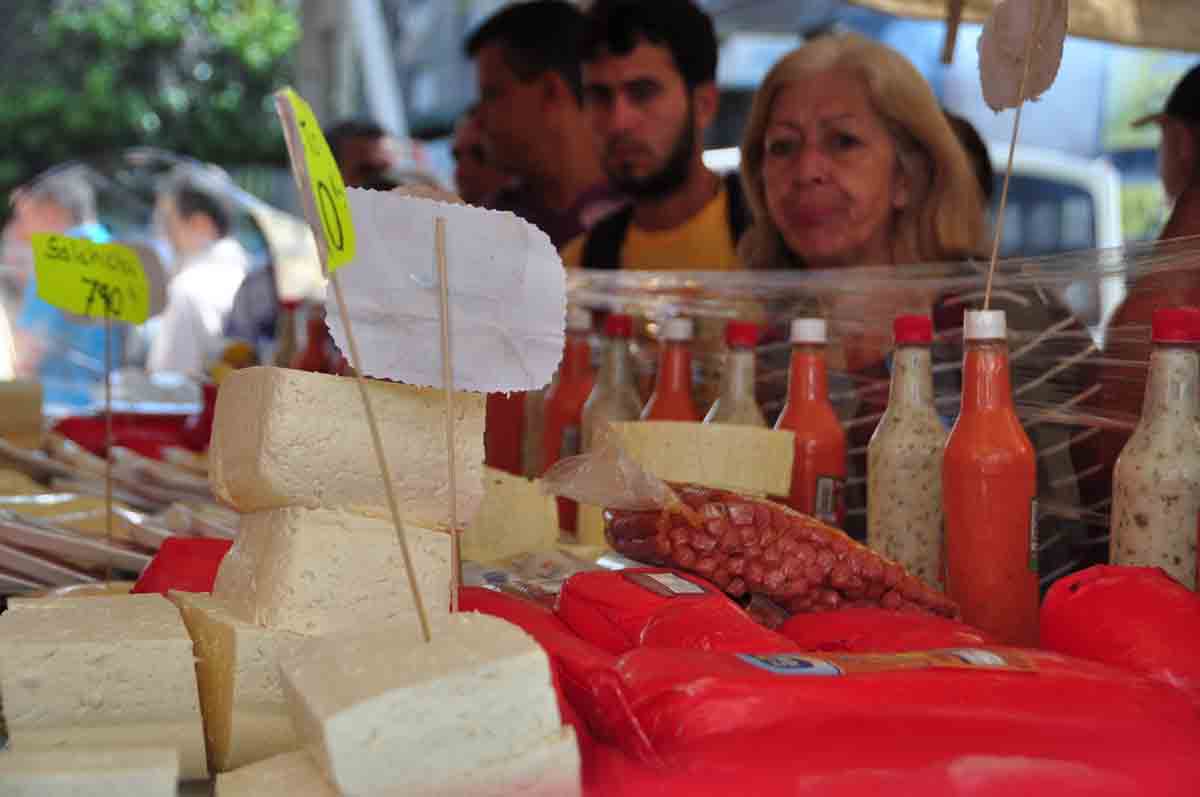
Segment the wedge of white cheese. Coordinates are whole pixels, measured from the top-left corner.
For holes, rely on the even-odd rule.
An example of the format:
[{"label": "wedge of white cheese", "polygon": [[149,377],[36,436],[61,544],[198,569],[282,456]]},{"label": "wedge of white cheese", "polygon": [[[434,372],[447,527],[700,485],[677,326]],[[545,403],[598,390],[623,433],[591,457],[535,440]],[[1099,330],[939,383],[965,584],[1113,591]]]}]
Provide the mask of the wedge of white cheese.
[{"label": "wedge of white cheese", "polygon": [[195,647],[197,676],[210,771],[224,772],[299,748],[279,683],[278,659],[299,647],[307,638],[291,632],[268,629],[242,621],[233,616],[222,602],[206,594],[171,592],[171,598],[179,608]]},{"label": "wedge of white cheese", "polygon": [[0,381],[0,437],[22,448],[33,449],[40,448],[43,437],[43,419],[42,414],[43,392],[40,383],[29,381],[6,381]]},{"label": "wedge of white cheese", "polygon": [[175,797],[179,772],[178,750],[168,748],[134,748],[122,750],[28,752],[0,751],[0,793],[6,797],[159,797]]},{"label": "wedge of white cheese", "polygon": [[180,772],[184,778],[207,777],[204,741],[191,639],[176,608],[159,594],[30,601],[0,615],[0,690],[10,746],[14,751],[81,751],[143,747],[169,747],[178,751]]},{"label": "wedge of white cheese", "polygon": [[[367,628],[381,623],[410,624],[415,640],[419,626],[395,529],[390,520],[366,517],[335,509],[284,508],[242,515],[238,539],[222,561],[214,585],[213,596],[222,601],[236,618],[265,627],[308,635]],[[408,526],[405,534],[421,594],[431,625],[439,624],[450,609],[451,540],[449,534]]]},{"label": "wedge of white cheese", "polygon": [[[486,781],[494,794],[521,794],[521,784],[548,783],[563,788],[557,794],[579,793],[579,758],[573,741],[565,743],[547,655],[535,641],[516,626],[486,614],[453,614],[429,644],[413,644],[404,632],[388,628],[361,635],[333,635],[310,641],[281,662],[284,690],[301,744],[313,754],[326,777],[344,794],[472,794]],[[495,775],[484,780],[483,771]]]},{"label": "wedge of white cheese", "polygon": [[464,558],[483,563],[499,560],[516,554],[554,549],[559,539],[557,506],[554,497],[542,493],[538,481],[486,467],[484,473],[484,497],[478,513],[462,538],[462,553]]},{"label": "wedge of white cheese", "polygon": [[[390,517],[382,481],[358,387],[353,379],[279,368],[259,367],[235,371],[221,385],[209,455],[211,487],[221,501],[245,514],[283,507],[343,507],[368,516]],[[445,528],[450,521],[444,391],[371,380],[368,393],[379,424],[395,491],[406,522],[425,528]],[[459,393],[454,396],[457,523],[463,528],[472,520],[482,496],[483,441],[485,397],[481,394]]]},{"label": "wedge of white cheese", "polygon": [[234,771],[220,774],[216,777],[215,797],[319,797],[338,797],[339,793],[326,781],[312,758],[302,750],[281,754]]}]

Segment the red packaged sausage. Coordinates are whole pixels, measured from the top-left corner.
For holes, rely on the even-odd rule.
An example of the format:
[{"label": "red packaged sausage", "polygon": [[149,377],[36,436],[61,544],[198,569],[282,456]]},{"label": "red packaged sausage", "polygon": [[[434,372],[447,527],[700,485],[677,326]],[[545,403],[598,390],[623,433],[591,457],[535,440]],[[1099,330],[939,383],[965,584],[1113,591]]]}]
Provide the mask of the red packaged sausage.
[{"label": "red packaged sausage", "polygon": [[779,633],[793,641],[800,650],[864,653],[903,652],[958,647],[979,647],[997,643],[983,632],[962,622],[928,614],[863,607],[826,612],[794,615],[778,629]]}]

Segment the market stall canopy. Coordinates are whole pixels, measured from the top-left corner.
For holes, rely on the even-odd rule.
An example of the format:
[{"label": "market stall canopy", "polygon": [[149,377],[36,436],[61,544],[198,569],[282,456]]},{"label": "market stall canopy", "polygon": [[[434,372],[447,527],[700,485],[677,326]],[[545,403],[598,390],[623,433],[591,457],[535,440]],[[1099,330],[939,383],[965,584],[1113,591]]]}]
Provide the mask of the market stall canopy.
[{"label": "market stall canopy", "polygon": [[[1069,31],[1071,35],[1130,45],[1175,50],[1200,51],[1200,9],[1193,0],[1071,0],[1069,12]],[[994,0],[851,0],[851,4],[895,15],[940,19],[951,18],[955,6],[962,6],[962,21],[983,23],[995,5]],[[715,7],[722,3],[708,3]]]}]

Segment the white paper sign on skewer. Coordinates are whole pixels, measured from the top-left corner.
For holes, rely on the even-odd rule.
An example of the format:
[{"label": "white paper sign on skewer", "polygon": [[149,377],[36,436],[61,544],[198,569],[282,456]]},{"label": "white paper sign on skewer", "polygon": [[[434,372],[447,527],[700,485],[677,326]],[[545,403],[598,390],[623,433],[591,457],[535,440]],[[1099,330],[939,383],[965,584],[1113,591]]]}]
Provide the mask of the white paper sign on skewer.
[{"label": "white paper sign on skewer", "polygon": [[[563,351],[566,307],[565,270],[546,233],[512,214],[387,192],[349,188],[346,193],[358,233],[357,253],[339,274],[366,375],[443,388],[438,267],[435,256],[435,217],[445,218],[445,256],[449,266],[450,337],[453,351],[453,387],[457,390],[492,392],[540,389],[551,381]],[[328,294],[326,304],[327,322],[338,348],[346,352],[347,338],[337,305]]]},{"label": "white paper sign on skewer", "polygon": [[[985,23],[978,45],[981,82],[985,100],[994,111],[1017,107],[1025,100],[1036,100],[1053,84],[1060,66],[1068,24],[1068,0],[1001,0]],[[1025,62],[1027,51],[1029,55],[1028,69]]]}]

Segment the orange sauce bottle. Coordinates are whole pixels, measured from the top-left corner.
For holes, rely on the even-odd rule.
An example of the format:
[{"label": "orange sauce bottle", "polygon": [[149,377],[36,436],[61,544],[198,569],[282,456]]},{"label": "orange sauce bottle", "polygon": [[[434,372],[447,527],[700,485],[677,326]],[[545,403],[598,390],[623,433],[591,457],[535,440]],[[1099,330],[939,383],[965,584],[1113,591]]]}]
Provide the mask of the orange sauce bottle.
[{"label": "orange sauce bottle", "polygon": [[847,474],[846,435],[829,399],[826,357],[827,337],[826,323],[823,319],[803,318],[793,320],[791,328],[792,352],[787,400],[775,426],[776,430],[791,430],[795,436],[795,451],[791,488],[787,503],[795,509],[832,525],[840,526],[845,520],[844,486]]},{"label": "orange sauce bottle", "polygon": [[690,318],[670,318],[664,325],[657,374],[654,391],[642,411],[641,420],[699,421],[701,417],[692,399],[692,360],[689,344],[693,336],[693,323]]},{"label": "orange sauce bottle", "polygon": [[947,594],[960,605],[965,620],[1010,645],[1034,647],[1038,640],[1039,589],[1037,567],[1036,500],[1036,452],[1016,415],[1011,385],[1005,314],[1001,311],[967,311],[964,321],[965,346],[961,411],[948,439],[943,460],[943,497],[945,508],[946,572]]},{"label": "orange sauce bottle", "polygon": [[[564,354],[557,378],[546,394],[543,442],[543,472],[560,459],[581,453],[583,408],[593,388],[594,382],[588,339],[592,321],[590,312],[583,308],[571,307],[567,316],[567,328]],[[574,501],[558,498],[560,529],[574,533],[577,523],[577,506]]]},{"label": "orange sauce bottle", "polygon": [[515,391],[510,393],[488,393],[486,401],[485,432],[484,442],[485,450],[485,463],[490,467],[517,475],[523,474],[522,444],[525,427],[525,391]]}]

